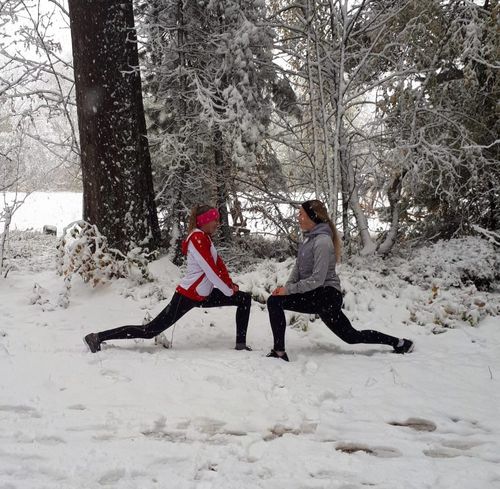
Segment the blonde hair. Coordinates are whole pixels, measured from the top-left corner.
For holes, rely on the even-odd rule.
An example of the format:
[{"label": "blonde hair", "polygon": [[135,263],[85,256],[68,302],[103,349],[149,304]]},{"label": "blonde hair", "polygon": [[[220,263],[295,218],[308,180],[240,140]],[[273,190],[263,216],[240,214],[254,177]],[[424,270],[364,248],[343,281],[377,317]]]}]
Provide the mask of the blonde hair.
[{"label": "blonde hair", "polygon": [[212,208],[213,207],[205,204],[197,204],[191,208],[191,211],[190,216],[188,222],[188,234],[192,232],[196,227],[197,229],[197,217],[206,212]]},{"label": "blonde hair", "polygon": [[337,230],[333,222],[330,218],[327,210],[325,205],[320,201],[316,200],[309,201],[311,208],[319,219],[323,222],[328,224],[331,230],[332,234],[332,240],[334,247],[335,254],[337,263],[340,263],[341,259],[342,248],[342,244]]}]

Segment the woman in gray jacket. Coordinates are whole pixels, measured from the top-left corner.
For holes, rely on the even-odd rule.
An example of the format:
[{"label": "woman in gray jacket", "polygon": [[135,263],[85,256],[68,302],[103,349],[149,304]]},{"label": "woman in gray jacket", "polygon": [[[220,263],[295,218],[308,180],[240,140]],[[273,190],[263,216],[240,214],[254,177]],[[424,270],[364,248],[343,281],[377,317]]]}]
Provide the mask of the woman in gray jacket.
[{"label": "woman in gray jacket", "polygon": [[310,314],[318,314],[330,330],[347,343],[351,344],[360,343],[391,345],[396,353],[410,353],[415,345],[408,339],[398,338],[372,330],[356,331],[342,311],[342,298],[340,282],[335,270],[336,263],[340,260],[341,243],[335,227],[329,217],[325,205],[316,199],[303,203],[299,211],[298,223],[304,234],[304,240],[299,247],[297,261],[285,286],[276,288],[268,299],[267,304],[274,340],[274,347],[267,356],[289,360],[285,350],[285,335],[286,323],[284,310]]}]

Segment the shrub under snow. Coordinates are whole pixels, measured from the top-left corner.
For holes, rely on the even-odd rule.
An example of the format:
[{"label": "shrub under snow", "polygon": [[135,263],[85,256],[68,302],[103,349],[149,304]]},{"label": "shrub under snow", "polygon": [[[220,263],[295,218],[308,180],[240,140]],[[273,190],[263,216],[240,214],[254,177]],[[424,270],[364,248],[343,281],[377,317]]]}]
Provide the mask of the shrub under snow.
[{"label": "shrub under snow", "polygon": [[[396,299],[401,306],[408,310],[408,320],[431,328],[434,333],[444,332],[444,328],[452,328],[464,325],[475,325],[487,315],[500,315],[500,300],[498,294],[490,293],[486,289],[494,289],[500,285],[500,256],[493,243],[477,237],[469,237],[446,241],[441,241],[431,246],[415,249],[405,255],[383,259],[377,256],[364,258],[356,257],[345,263],[338,270],[344,295],[344,306],[349,312],[370,311],[384,300]],[[249,291],[256,300],[263,303],[275,287],[285,283],[295,259],[289,259],[280,263],[268,260],[258,263],[249,271],[238,276],[237,280],[243,290]],[[290,321],[298,321],[304,330],[305,316],[301,321],[289,314]]]},{"label": "shrub under snow", "polygon": [[419,248],[416,252],[398,260],[396,270],[399,277],[410,283],[416,284],[426,289],[435,287],[439,288],[460,287],[474,284],[478,290],[487,290],[500,282],[500,254],[498,248],[492,243],[484,239],[476,237],[465,237],[446,241],[441,240],[431,246]]},{"label": "shrub under snow", "polygon": [[107,238],[100,233],[96,226],[83,221],[77,221],[64,229],[63,233],[58,243],[57,271],[65,279],[65,291],[60,295],[59,306],[68,307],[71,285],[71,279],[76,274],[80,275],[84,282],[89,283],[94,287],[115,278],[128,278],[138,284],[151,280],[147,265],[147,257],[143,255],[140,248],[132,250],[125,256],[118,250],[108,247]]}]

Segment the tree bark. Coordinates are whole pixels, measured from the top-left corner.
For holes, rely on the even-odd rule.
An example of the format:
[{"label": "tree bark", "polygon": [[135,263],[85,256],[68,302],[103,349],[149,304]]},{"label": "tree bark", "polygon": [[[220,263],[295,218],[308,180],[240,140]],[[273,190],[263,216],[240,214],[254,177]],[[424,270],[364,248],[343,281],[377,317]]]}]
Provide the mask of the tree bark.
[{"label": "tree bark", "polygon": [[388,198],[390,206],[391,216],[391,224],[388,232],[384,240],[380,245],[377,251],[382,255],[387,255],[392,249],[396,242],[399,227],[400,205],[402,186],[402,182],[405,171],[403,175],[399,174],[395,176],[388,190]]},{"label": "tree bark", "polygon": [[132,0],[69,0],[69,9],[73,51],[77,107],[80,138],[83,187],[83,219],[98,226],[101,233],[107,237],[111,246],[125,252],[136,246],[156,248],[161,240],[154,197],[151,166],[144,112]]},{"label": "tree bark", "polygon": [[223,138],[220,128],[216,128],[214,132],[214,156],[215,176],[216,180],[215,184],[216,204],[220,214],[220,221],[221,225],[220,230],[220,238],[223,243],[227,244],[231,242],[231,233],[229,225],[229,215],[227,206],[229,199],[228,181],[230,178],[230,170],[226,161],[223,149]]}]

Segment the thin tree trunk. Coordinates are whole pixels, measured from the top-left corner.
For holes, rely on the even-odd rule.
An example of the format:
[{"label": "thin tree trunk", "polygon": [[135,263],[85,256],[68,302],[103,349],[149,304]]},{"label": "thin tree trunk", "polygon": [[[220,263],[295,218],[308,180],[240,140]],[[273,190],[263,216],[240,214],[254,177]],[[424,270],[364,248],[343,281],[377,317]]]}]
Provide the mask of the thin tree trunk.
[{"label": "thin tree trunk", "polygon": [[306,60],[309,89],[309,105],[311,120],[311,127],[313,143],[312,168],[315,194],[315,198],[319,198],[321,189],[318,174],[317,166],[319,162],[318,151],[319,153],[316,125],[315,100],[315,90],[313,78],[311,55],[312,48],[311,33],[311,29],[313,14],[311,11],[310,2],[308,0],[306,4],[306,10],[305,12],[307,24],[307,37]]},{"label": "thin tree trunk", "polygon": [[[336,108],[335,129],[333,140],[333,151],[334,165],[338,165],[342,173],[343,211],[343,217],[345,221],[347,214],[346,198],[348,193],[348,200],[349,206],[353,212],[355,217],[362,244],[361,254],[370,254],[375,252],[376,246],[369,233],[368,224],[367,219],[360,205],[358,191],[353,168],[352,163],[346,154],[346,142],[345,137],[346,131],[344,121],[346,108],[344,104],[347,88],[347,84],[345,79],[346,51],[346,46],[348,35],[348,15],[347,10],[348,4],[348,0],[343,0],[339,2],[340,16],[342,20],[339,48],[340,52],[339,67],[337,76],[336,93],[336,98],[333,92],[331,97],[332,103]],[[332,15],[332,38],[335,38],[335,26],[333,22],[333,14],[335,7],[332,0],[330,0],[330,7]],[[343,225],[345,234],[348,229],[349,223],[344,221]],[[345,239],[349,238],[348,234]]]},{"label": "thin tree trunk", "polygon": [[0,237],[0,275],[2,274],[3,266],[4,258],[5,260],[6,247],[10,226],[12,218],[12,208],[7,204],[4,209],[4,230]]},{"label": "thin tree trunk", "polygon": [[351,236],[350,231],[348,209],[349,211],[349,194],[348,177],[346,169],[342,165],[340,168],[341,177],[342,199],[342,217],[343,239],[344,247],[349,254],[351,251]]},{"label": "thin tree trunk", "polygon": [[327,198],[327,206],[334,221],[336,220],[337,212],[337,204],[338,196],[337,183],[335,179],[335,172],[334,168],[335,164],[334,160],[330,158],[330,140],[326,114],[325,115],[326,107],[325,90],[323,80],[321,57],[318,40],[315,38],[317,65],[317,70],[319,90],[321,106],[320,108],[323,138],[323,165],[326,170],[327,184],[326,190]]},{"label": "thin tree trunk", "polygon": [[368,221],[359,202],[358,188],[355,179],[354,169],[351,162],[346,158],[344,162],[345,163],[348,176],[348,185],[350,190],[349,203],[355,217],[359,234],[361,239],[362,247],[359,254],[364,255],[373,254],[376,250],[376,245],[369,233]]},{"label": "thin tree trunk", "polygon": [[399,227],[400,207],[400,203],[402,184],[402,175],[397,175],[394,179],[388,191],[388,196],[391,213],[391,224],[388,232],[384,240],[377,250],[379,254],[384,255],[388,254],[391,250],[396,242]]},{"label": "thin tree trunk", "polygon": [[227,204],[229,199],[228,187],[227,183],[230,177],[230,170],[226,162],[223,147],[223,139],[221,131],[218,127],[214,132],[214,154],[215,176],[216,180],[215,184],[216,200],[216,205],[220,214],[221,229],[220,233],[221,241],[228,244],[231,240],[231,233],[229,225],[229,216]]}]

